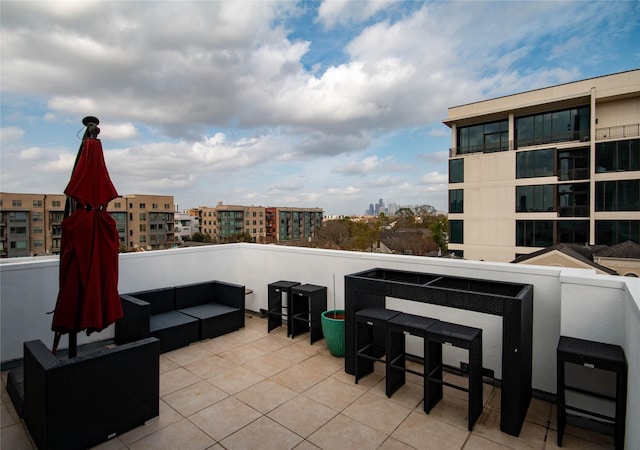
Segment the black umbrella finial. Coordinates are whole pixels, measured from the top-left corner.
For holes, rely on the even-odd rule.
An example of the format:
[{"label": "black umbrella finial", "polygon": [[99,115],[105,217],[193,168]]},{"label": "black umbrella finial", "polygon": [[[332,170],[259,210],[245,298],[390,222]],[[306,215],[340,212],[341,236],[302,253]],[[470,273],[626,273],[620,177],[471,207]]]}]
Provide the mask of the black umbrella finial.
[{"label": "black umbrella finial", "polygon": [[82,121],[83,125],[88,128],[85,133],[85,137],[96,139],[101,130],[97,126],[99,123],[99,118],[92,116],[85,116]]}]

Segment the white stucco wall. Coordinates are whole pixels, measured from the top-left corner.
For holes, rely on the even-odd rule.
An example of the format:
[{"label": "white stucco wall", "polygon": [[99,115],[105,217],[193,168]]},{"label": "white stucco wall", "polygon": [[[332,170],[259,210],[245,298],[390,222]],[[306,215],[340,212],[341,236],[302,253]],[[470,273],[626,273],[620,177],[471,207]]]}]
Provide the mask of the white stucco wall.
[{"label": "white stucco wall", "polygon": [[[328,308],[333,308],[334,293],[337,308],[344,308],[344,275],[379,267],[411,271],[530,284],[534,286],[533,351],[533,388],[555,394],[556,386],[556,346],[560,334],[623,345],[629,362],[629,399],[640,399],[640,392],[636,386],[640,377],[640,280],[600,275],[588,270],[518,265],[513,264],[311,249],[253,244],[230,244],[218,246],[189,248],[125,254],[120,255],[119,291],[123,293],[215,279],[242,284],[254,292],[246,297],[246,308],[256,312],[267,307],[267,285],[280,279],[328,286]],[[39,339],[51,346],[53,335],[50,329],[52,315],[45,314],[54,308],[58,287],[58,257],[53,257],[11,259],[0,261],[0,316],[1,334],[0,361],[5,362],[22,357],[22,342]],[[483,365],[494,370],[500,377],[501,319],[487,315],[388,298],[387,305],[408,311],[483,328]],[[79,337],[79,343],[104,340],[113,336],[113,325],[102,333]],[[640,448],[640,432],[628,427],[627,448]],[[638,417],[640,410],[639,402],[629,400],[629,417]],[[446,356],[454,365],[465,358],[466,354],[454,352]],[[67,346],[64,337],[61,347]]]}]

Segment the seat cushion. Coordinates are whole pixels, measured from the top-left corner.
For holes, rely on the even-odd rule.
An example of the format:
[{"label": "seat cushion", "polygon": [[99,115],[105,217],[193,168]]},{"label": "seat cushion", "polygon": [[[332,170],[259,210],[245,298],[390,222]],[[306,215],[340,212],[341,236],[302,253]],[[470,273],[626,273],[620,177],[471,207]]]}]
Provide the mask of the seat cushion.
[{"label": "seat cushion", "polygon": [[213,317],[221,316],[227,314],[239,311],[239,309],[225,305],[220,304],[216,303],[209,303],[205,304],[182,309],[179,310],[179,312],[190,316],[199,319],[205,319]]},{"label": "seat cushion", "polygon": [[191,323],[198,322],[195,318],[176,311],[170,311],[159,314],[155,314],[150,317],[150,333],[157,331]]}]

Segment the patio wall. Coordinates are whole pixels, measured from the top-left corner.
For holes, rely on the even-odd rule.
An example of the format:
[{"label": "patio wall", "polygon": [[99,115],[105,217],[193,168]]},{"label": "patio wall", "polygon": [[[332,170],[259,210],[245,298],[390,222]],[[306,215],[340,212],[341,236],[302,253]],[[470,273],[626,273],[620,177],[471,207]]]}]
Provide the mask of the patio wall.
[{"label": "patio wall", "polygon": [[[640,402],[631,401],[640,397],[640,331],[640,280],[598,275],[590,270],[392,255],[247,244],[229,244],[225,245],[124,254],[120,256],[119,292],[124,293],[215,279],[242,284],[254,291],[246,297],[246,308],[256,312],[267,307],[267,285],[272,281],[289,280],[326,286],[328,290],[328,307],[332,309],[334,296],[337,309],[344,308],[344,275],[378,267],[411,271],[530,284],[534,285],[533,355],[533,388],[555,394],[556,372],[555,348],[560,334],[622,345],[629,361],[629,391],[627,439],[627,448],[640,448],[640,431],[631,425],[628,417],[640,417]],[[58,287],[58,257],[41,257],[0,260],[1,335],[0,362],[22,358],[22,342],[38,338],[50,346],[54,335],[50,330],[52,316],[45,313],[54,308]],[[388,298],[387,304],[394,308],[484,328],[484,366],[493,370],[500,378],[501,321],[493,316]],[[79,343],[104,340],[113,336],[113,326],[100,333],[79,336]],[[447,358],[450,364],[460,360],[454,350]],[[66,337],[60,345],[66,347]]]}]

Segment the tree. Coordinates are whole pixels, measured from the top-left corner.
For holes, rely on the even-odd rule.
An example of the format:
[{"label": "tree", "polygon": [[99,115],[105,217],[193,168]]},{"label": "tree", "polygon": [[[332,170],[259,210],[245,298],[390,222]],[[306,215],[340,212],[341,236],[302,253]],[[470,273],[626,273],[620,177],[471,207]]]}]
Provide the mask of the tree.
[{"label": "tree", "polygon": [[448,220],[446,216],[442,214],[440,214],[433,220],[429,226],[429,230],[431,231],[431,236],[433,240],[441,250],[443,254],[448,254],[448,240],[447,236],[448,228]]},{"label": "tree", "polygon": [[397,211],[396,216],[397,221],[396,228],[412,228],[416,226],[415,214],[410,208],[401,208]]},{"label": "tree", "polygon": [[320,248],[332,248],[341,249],[347,243],[350,237],[350,219],[346,218],[344,219],[324,221],[317,233],[312,240],[312,246]]},{"label": "tree", "polygon": [[211,243],[212,241],[212,237],[208,234],[204,234],[200,232],[196,232],[192,235],[191,239],[192,241],[196,242]]}]

